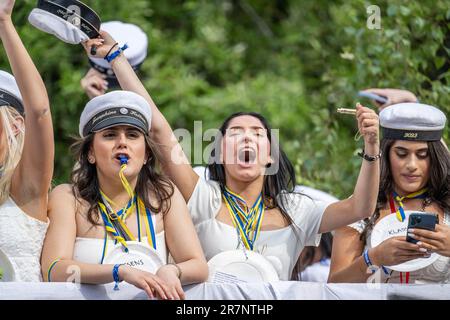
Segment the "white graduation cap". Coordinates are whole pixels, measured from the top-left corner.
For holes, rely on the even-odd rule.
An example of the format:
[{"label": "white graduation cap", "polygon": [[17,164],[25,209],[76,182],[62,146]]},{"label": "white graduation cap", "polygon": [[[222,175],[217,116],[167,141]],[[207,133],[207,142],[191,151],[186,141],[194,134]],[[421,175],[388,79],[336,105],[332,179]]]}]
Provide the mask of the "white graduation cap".
[{"label": "white graduation cap", "polygon": [[99,35],[101,20],[95,11],[80,1],[72,0],[39,0],[37,7],[32,10],[28,18],[29,22],[35,27],[40,30],[53,35],[65,42],[71,44],[78,44],[89,39],[97,38]]},{"label": "white graduation cap", "polygon": [[24,109],[22,101],[22,97],[20,91],[13,75],[12,75],[7,72],[0,70],[0,106],[9,106],[13,107],[22,115],[24,115]]},{"label": "white graduation cap", "polygon": [[381,126],[384,138],[398,140],[429,141],[439,141],[442,136],[446,121],[446,116],[442,111],[435,107],[429,105],[417,103],[398,103],[383,109],[379,114],[380,126]]},{"label": "white graduation cap", "polygon": [[141,96],[133,92],[120,90],[116,90],[94,98],[87,103],[80,117],[79,130],[80,137],[84,137],[93,132],[119,125],[127,125],[135,127],[146,133],[150,130],[152,113],[150,106],[146,100]]},{"label": "white graduation cap", "polygon": [[[101,24],[101,30],[109,33],[113,37],[120,47],[126,44],[128,45],[128,49],[122,52],[125,56],[134,70],[138,70],[147,56],[148,42],[148,38],[144,31],[139,27],[133,24],[128,23],[124,23],[120,21],[109,21]],[[109,62],[102,58],[89,57],[89,61],[92,67],[103,74],[107,76],[109,87],[113,87],[119,85]]]}]

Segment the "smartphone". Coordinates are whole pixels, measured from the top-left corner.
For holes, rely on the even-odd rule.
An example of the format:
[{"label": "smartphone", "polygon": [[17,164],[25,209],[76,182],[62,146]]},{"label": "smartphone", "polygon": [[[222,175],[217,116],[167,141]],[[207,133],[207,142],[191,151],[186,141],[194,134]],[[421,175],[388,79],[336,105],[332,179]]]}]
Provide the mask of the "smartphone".
[{"label": "smartphone", "polygon": [[372,93],[363,91],[359,91],[358,93],[358,97],[359,96],[371,99],[376,101],[382,104],[386,103],[388,100],[386,97],[382,96]]},{"label": "smartphone", "polygon": [[[411,213],[409,216],[407,231],[409,234],[409,229],[411,228],[415,228],[428,230],[433,231],[435,230],[435,225],[439,223],[438,215],[437,214],[427,213]],[[417,240],[412,238],[407,235],[406,241],[412,243],[416,243],[419,241]]]}]

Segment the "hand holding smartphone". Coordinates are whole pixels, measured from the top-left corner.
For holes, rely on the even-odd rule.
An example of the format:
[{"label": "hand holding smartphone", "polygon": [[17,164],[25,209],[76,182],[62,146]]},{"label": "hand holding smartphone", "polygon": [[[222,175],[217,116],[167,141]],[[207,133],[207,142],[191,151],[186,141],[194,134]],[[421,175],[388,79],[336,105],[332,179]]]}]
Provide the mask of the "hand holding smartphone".
[{"label": "hand holding smartphone", "polygon": [[[409,216],[407,231],[407,234],[409,233],[409,229],[413,229],[414,228],[419,229],[423,229],[431,231],[435,231],[435,225],[439,223],[439,219],[437,214],[427,213],[421,213],[417,212],[419,213],[411,213]],[[418,242],[418,240],[414,239],[407,235],[406,241],[414,244]]]}]

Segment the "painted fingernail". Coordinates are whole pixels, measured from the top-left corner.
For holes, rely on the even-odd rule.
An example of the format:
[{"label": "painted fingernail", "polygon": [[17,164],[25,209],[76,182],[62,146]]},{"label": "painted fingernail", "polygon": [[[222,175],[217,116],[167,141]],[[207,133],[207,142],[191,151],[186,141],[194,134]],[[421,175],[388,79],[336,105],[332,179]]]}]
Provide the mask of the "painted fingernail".
[{"label": "painted fingernail", "polygon": [[416,244],[419,246],[423,245],[422,244],[421,240],[420,242],[419,240]]},{"label": "painted fingernail", "polygon": [[427,249],[423,248],[419,248],[419,251],[423,252],[427,252]]},{"label": "painted fingernail", "polygon": [[415,235],[409,232],[408,231],[408,236],[412,238],[416,238]]}]

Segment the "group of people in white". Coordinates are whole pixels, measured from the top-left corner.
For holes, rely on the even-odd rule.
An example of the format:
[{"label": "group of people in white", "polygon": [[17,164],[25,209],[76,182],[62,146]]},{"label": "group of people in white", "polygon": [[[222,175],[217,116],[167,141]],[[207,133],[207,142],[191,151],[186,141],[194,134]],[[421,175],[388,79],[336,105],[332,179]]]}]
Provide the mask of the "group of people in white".
[{"label": "group of people in white", "polygon": [[[441,283],[450,281],[450,197],[449,190],[450,156],[442,137],[446,126],[446,115],[437,108],[419,103],[413,94],[389,89],[370,91],[388,98],[379,116],[372,109],[358,104],[354,113],[364,144],[359,175],[352,195],[344,200],[322,201],[308,193],[308,189],[297,189],[293,166],[272,134],[269,122],[260,114],[252,112],[236,112],[223,121],[207,166],[207,175],[199,176],[187,159],[171,127],[140,80],[126,55],[127,48],[114,39],[114,32],[102,30],[99,37],[82,42],[90,61],[107,61],[104,74],[95,65],[81,82],[90,99],[80,115],[79,139],[73,146],[75,160],[70,182],[50,189],[53,174],[54,144],[50,103],[44,84],[12,22],[13,0],[0,0],[0,35],[13,75],[0,71],[0,250],[10,261],[17,281],[66,281],[74,265],[79,271],[81,283],[102,284],[124,281],[144,290],[149,297],[163,299],[184,299],[183,285],[208,281],[208,262],[221,253],[236,250],[257,253],[275,260],[279,281],[293,280],[294,270],[304,270],[305,266],[298,266],[299,257],[306,247],[319,245],[323,233],[334,233],[328,282],[365,282],[372,274],[368,269],[380,273],[383,282],[428,282]],[[440,219],[434,231],[411,229],[409,233],[418,243],[407,242],[404,235],[389,238],[374,246],[370,239],[374,228],[387,216],[410,211],[436,213]],[[136,265],[119,263],[109,258],[112,251],[132,252],[136,243],[151,249],[163,263],[153,272],[146,271]],[[434,254],[439,257],[425,267],[411,272],[396,271],[388,267],[416,259],[425,259]],[[108,93],[112,73],[121,89]],[[380,144],[380,126],[384,134]]]}]

